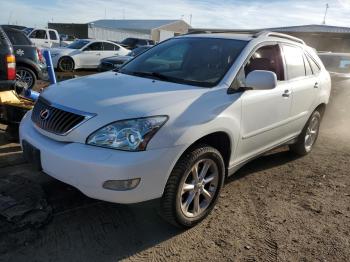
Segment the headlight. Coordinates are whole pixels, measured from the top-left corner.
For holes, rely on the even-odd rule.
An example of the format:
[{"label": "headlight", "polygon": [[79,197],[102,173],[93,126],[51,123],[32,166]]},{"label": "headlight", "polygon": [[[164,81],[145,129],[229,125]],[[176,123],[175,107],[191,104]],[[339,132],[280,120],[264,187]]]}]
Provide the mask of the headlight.
[{"label": "headlight", "polygon": [[91,134],[87,139],[87,144],[97,146],[104,147],[121,150],[130,151],[141,151],[145,150],[148,143],[155,133],[164,125],[168,118],[167,116],[153,116],[155,117],[150,117],[126,120],[118,121],[112,123],[105,126]]}]

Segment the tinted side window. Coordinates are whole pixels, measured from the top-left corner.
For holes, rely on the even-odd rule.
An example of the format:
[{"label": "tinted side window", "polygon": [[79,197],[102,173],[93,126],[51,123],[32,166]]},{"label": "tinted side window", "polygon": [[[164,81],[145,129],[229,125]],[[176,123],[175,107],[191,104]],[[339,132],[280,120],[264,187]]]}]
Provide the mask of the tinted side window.
[{"label": "tinted side window", "polygon": [[55,32],[50,30],[49,33],[50,39],[53,40],[57,40],[57,37]]},{"label": "tinted side window", "polygon": [[13,45],[31,45],[31,44],[30,40],[26,37],[24,33],[12,30],[6,30],[5,28],[4,32],[5,31],[8,37],[12,44]]},{"label": "tinted side window", "polygon": [[30,38],[41,39],[47,39],[47,35],[45,30],[36,30],[32,32],[30,36]]},{"label": "tinted side window", "polygon": [[294,46],[284,45],[283,47],[287,70],[288,79],[292,79],[305,76],[305,68],[304,64],[303,55],[301,48]]},{"label": "tinted side window", "polygon": [[318,74],[320,72],[320,68],[318,64],[308,55],[307,56],[307,57],[311,66],[313,73],[314,74]]},{"label": "tinted side window", "polygon": [[97,42],[93,43],[86,47],[84,51],[102,51],[103,49],[103,47],[102,42]]},{"label": "tinted side window", "polygon": [[[110,43],[103,43],[104,50],[107,51],[111,51],[118,50],[119,48],[119,47]],[[118,47],[118,49],[115,48]]]}]

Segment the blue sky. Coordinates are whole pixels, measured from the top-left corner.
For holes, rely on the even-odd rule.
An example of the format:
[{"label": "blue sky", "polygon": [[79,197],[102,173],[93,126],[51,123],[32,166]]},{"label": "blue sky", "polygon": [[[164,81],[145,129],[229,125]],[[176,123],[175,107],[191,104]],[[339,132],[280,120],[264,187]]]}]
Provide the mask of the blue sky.
[{"label": "blue sky", "polygon": [[83,23],[105,18],[110,19],[178,19],[182,18],[188,22],[192,13],[192,27],[227,28],[257,28],[312,24],[318,24],[322,23],[326,2],[330,6],[327,18],[327,24],[350,27],[350,0],[286,0],[282,1],[272,0],[267,1],[263,0],[176,0],[169,1],[159,0],[121,0],[117,1],[107,0],[39,0],[35,1],[31,0],[0,0],[0,24],[10,23],[28,26],[45,26],[48,21],[72,23]]}]

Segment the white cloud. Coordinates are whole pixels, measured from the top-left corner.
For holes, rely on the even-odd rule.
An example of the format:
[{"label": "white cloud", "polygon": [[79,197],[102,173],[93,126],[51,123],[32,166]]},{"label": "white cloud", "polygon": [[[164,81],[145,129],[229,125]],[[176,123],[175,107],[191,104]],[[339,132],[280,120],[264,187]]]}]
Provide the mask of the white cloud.
[{"label": "white cloud", "polygon": [[[257,28],[285,26],[307,24],[320,24],[323,19],[326,1],[322,0],[306,1],[299,0],[293,1],[282,1],[270,0],[269,2],[261,0],[246,1],[238,0],[223,0],[219,1],[211,0],[194,1],[186,0],[175,0],[171,1],[153,0],[142,1],[132,0],[121,0],[117,1],[107,0],[92,1],[88,0],[57,0],[52,3],[46,1],[41,4],[20,0],[14,0],[10,1],[0,0],[1,10],[9,10],[9,12],[0,12],[0,24],[9,22],[30,26],[44,26],[49,21],[83,23],[104,18],[106,12],[106,18],[113,19],[153,19],[179,19],[183,16],[185,20],[189,22],[189,17],[192,13],[192,26],[197,27],[222,28]],[[330,7],[327,18],[327,24],[342,26],[350,26],[350,0],[329,0]]]}]

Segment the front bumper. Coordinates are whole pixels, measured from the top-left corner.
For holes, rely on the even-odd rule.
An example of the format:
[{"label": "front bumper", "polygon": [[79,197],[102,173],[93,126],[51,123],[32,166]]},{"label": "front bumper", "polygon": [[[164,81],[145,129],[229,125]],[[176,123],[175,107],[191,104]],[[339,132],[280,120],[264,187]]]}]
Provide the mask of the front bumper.
[{"label": "front bumper", "polygon": [[[59,142],[51,139],[39,133],[34,126],[30,118],[30,112],[23,119],[20,126],[20,141],[25,140],[40,150],[42,168],[45,173],[61,181],[71,185],[77,188],[86,195],[93,198],[116,203],[135,203],[149,200],[161,197],[169,175],[179,157],[183,151],[183,146],[139,152],[128,152],[102,148],[79,143],[73,143]],[[105,181],[110,180],[116,180],[133,179],[135,178],[141,178],[140,184],[136,188],[126,191],[116,191],[105,189],[102,186]]]}]

